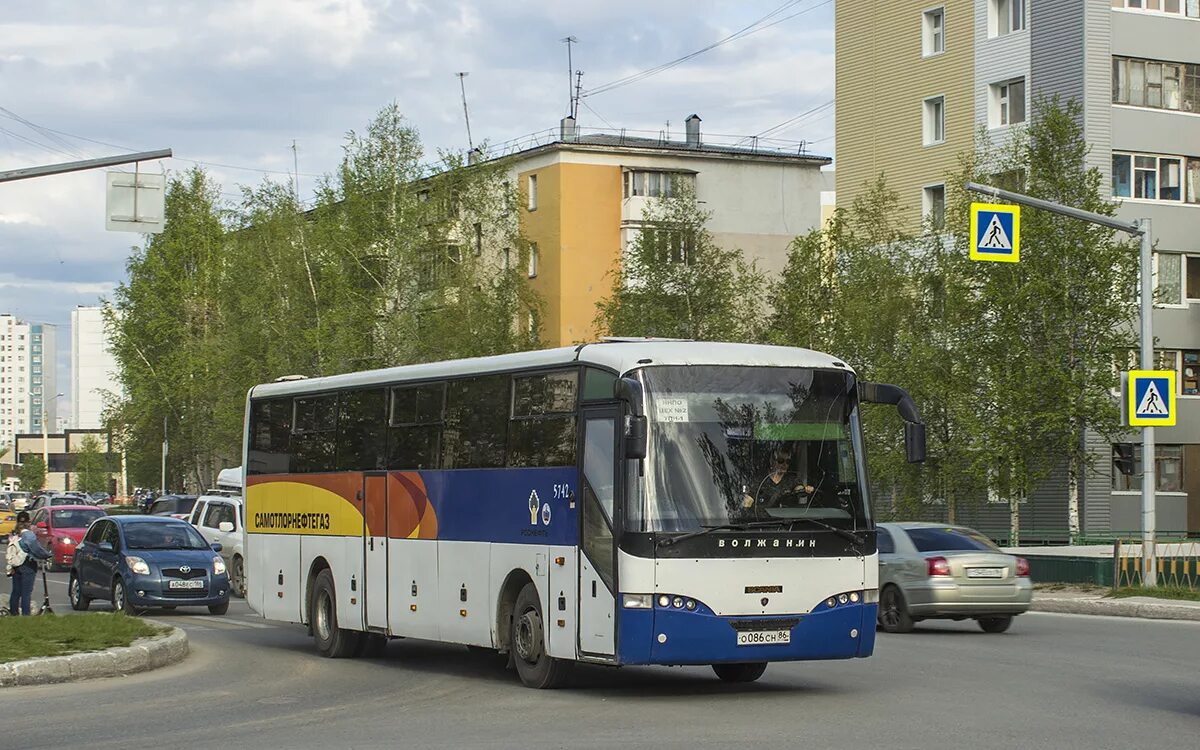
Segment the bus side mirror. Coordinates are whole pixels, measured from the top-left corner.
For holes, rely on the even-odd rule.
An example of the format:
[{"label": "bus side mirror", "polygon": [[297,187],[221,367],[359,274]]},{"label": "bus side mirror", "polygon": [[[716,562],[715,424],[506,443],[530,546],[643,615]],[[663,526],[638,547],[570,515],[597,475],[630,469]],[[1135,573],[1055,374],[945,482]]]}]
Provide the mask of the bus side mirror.
[{"label": "bus side mirror", "polygon": [[621,377],[614,382],[614,397],[623,402],[625,406],[625,413],[623,422],[624,454],[627,459],[641,459],[647,456],[647,419],[644,413],[644,392],[641,382],[633,378]]},{"label": "bus side mirror", "polygon": [[904,422],[904,435],[906,458],[909,463],[923,463],[926,458],[926,445],[925,424],[918,422]]}]

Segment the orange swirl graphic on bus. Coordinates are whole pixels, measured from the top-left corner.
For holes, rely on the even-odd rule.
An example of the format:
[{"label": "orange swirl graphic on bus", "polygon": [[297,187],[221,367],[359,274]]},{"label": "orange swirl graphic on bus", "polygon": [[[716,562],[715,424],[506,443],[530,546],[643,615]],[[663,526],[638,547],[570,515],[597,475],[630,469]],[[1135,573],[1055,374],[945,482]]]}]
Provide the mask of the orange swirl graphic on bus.
[{"label": "orange swirl graphic on bus", "polygon": [[423,478],[416,472],[394,472],[389,474],[388,487],[389,536],[393,538],[420,539],[437,539],[438,525],[436,513],[428,497]]}]

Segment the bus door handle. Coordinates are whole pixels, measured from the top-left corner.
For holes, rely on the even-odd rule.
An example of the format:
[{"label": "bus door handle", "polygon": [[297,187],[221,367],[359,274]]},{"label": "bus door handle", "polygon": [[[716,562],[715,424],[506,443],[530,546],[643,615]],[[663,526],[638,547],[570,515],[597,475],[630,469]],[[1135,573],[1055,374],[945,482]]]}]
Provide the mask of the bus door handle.
[{"label": "bus door handle", "polygon": [[373,551],[374,549],[374,539],[373,537],[369,537],[368,546],[369,546],[369,550]]},{"label": "bus door handle", "polygon": [[597,584],[595,578],[591,582],[591,594],[593,598],[597,598]]}]

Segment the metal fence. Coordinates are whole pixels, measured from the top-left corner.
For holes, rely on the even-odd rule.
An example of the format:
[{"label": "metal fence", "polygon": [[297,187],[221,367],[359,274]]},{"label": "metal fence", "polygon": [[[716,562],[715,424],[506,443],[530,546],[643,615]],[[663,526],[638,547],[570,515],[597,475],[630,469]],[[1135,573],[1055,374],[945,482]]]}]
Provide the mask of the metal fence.
[{"label": "metal fence", "polygon": [[[1200,542],[1194,541],[1157,543],[1157,575],[1156,582],[1158,586],[1179,587],[1194,590],[1200,589]],[[1113,565],[1113,588],[1142,586],[1142,545],[1138,543],[1127,543],[1118,539],[1114,542]]]}]

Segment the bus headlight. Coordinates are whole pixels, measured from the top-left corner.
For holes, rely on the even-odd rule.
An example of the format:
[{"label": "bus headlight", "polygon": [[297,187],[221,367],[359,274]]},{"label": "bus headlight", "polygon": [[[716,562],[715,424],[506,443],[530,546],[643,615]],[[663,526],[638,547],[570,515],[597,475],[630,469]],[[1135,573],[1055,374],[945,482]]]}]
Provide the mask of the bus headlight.
[{"label": "bus headlight", "polygon": [[685,608],[690,611],[695,610],[697,605],[694,600],[688,599],[685,604]]},{"label": "bus headlight", "polygon": [[652,594],[629,594],[627,593],[622,595],[622,605],[624,608],[637,609],[652,609],[653,599]]},{"label": "bus headlight", "polygon": [[851,592],[849,595],[850,602],[854,603],[858,603],[860,599],[860,595],[859,592]]},{"label": "bus headlight", "polygon": [[684,602],[683,598],[679,596],[675,596],[672,601],[673,606],[676,608],[682,608]]},{"label": "bus headlight", "polygon": [[670,597],[666,594],[658,596],[658,602],[659,606],[664,607],[670,607]]}]

